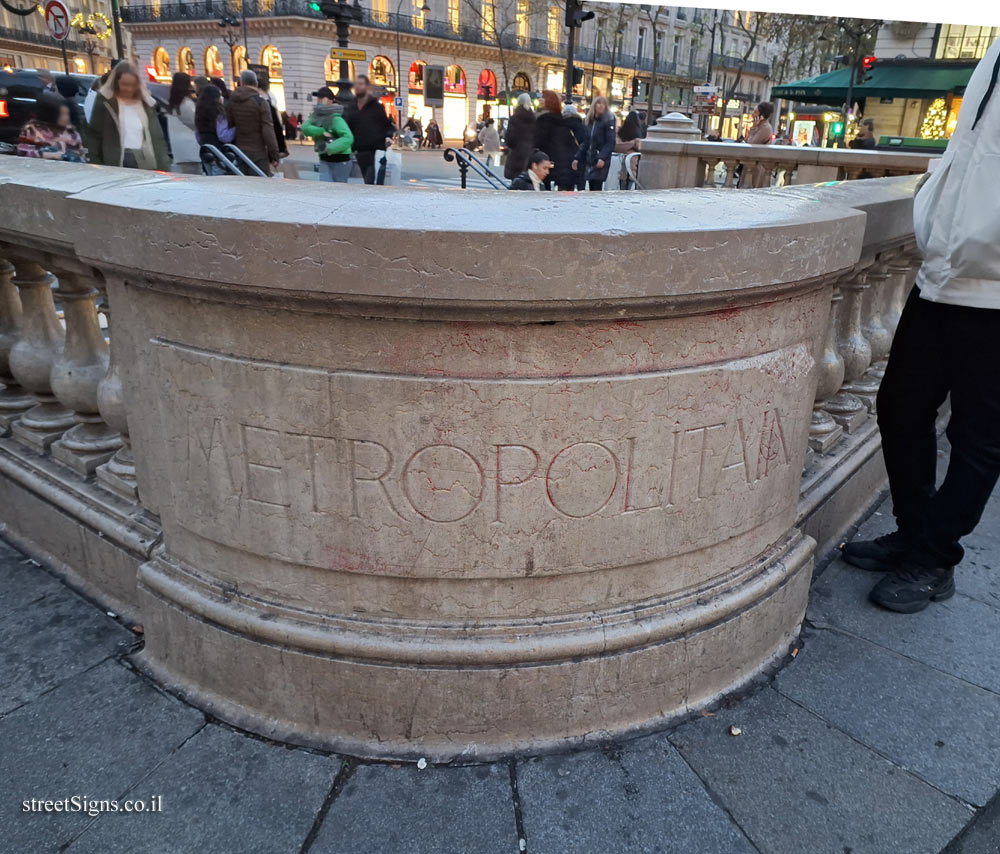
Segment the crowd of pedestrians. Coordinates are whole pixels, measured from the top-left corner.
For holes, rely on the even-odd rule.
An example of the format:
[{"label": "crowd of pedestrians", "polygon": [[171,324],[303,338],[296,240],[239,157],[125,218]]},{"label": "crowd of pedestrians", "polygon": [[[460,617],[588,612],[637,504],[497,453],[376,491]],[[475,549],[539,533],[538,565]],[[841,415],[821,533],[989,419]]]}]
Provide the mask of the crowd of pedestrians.
[{"label": "crowd of pedestrians", "polygon": [[[595,97],[584,119],[573,104],[564,104],[556,92],[547,89],[542,95],[540,109],[535,113],[529,94],[521,94],[507,126],[505,139],[507,151],[504,176],[511,181],[510,190],[602,190],[608,181],[613,154],[639,150],[641,138],[645,135],[645,126],[639,112],[631,111],[618,129],[607,99],[602,96]],[[536,180],[543,170],[542,164],[548,164],[541,179]]]}]

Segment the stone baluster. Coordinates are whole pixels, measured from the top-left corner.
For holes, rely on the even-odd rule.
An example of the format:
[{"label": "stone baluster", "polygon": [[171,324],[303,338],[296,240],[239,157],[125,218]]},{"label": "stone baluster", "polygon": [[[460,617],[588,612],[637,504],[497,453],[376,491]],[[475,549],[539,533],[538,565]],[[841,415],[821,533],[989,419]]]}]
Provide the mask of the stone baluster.
[{"label": "stone baluster", "polygon": [[56,279],[36,261],[23,257],[14,257],[16,272],[14,283],[18,289],[22,306],[22,333],[10,351],[10,369],[17,382],[32,394],[36,404],[12,424],[12,433],[16,439],[40,453],[44,451],[76,422],[75,416],[56,399],[51,386],[51,368],[63,351],[65,334],[56,313],[51,286]]},{"label": "stone baluster", "polygon": [[824,408],[848,433],[854,432],[866,421],[868,414],[866,404],[851,390],[862,378],[870,363],[871,353],[870,347],[861,330],[861,314],[864,288],[867,287],[863,273],[856,273],[841,283],[843,302],[837,315],[837,349],[844,362],[844,382],[839,392],[827,402]]},{"label": "stone baluster", "polygon": [[857,316],[852,325],[851,336],[847,345],[851,351],[854,364],[849,365],[849,358],[845,352],[845,381],[844,390],[859,398],[869,413],[874,412],[876,398],[881,378],[868,373],[872,360],[872,346],[865,333],[865,327],[869,320],[874,272],[872,267],[868,269],[846,284],[845,288],[856,292],[856,304],[852,307]]},{"label": "stone baluster", "polygon": [[0,435],[5,435],[16,418],[35,404],[35,399],[21,388],[10,372],[9,358],[11,350],[21,334],[22,311],[20,299],[12,280],[15,268],[5,259],[0,256]]},{"label": "stone baluster", "polygon": [[725,161],[726,169],[726,175],[724,183],[724,187],[728,188],[732,188],[734,185],[735,174],[740,162],[739,160]]},{"label": "stone baluster", "polygon": [[871,351],[871,364],[865,376],[869,381],[873,381],[877,387],[884,374],[891,342],[891,334],[884,324],[885,303],[890,287],[891,275],[888,270],[888,265],[884,262],[876,265],[868,271],[867,278],[869,286],[864,293],[862,307],[862,332],[869,344]]},{"label": "stone baluster", "polygon": [[98,385],[108,372],[109,358],[108,346],[100,327],[96,306],[99,290],[93,286],[92,274],[85,268],[71,269],[67,261],[57,268],[59,287],[57,293],[63,306],[66,329],[65,346],[51,368],[52,389],[59,401],[74,412],[77,424],[52,445],[51,452],[53,457],[83,476],[91,475],[99,465],[109,460],[122,444],[121,436],[100,417],[97,397]]},{"label": "stone baluster", "polygon": [[[99,411],[105,422],[120,434],[121,446],[111,458],[96,469],[97,482],[114,493],[132,502],[139,501],[134,461],[129,434],[121,373],[115,357],[115,347],[112,335],[110,362],[107,373],[99,383],[97,389],[97,402]],[[105,307],[110,329],[111,321],[110,311]]]},{"label": "stone baluster", "polygon": [[824,408],[831,397],[837,393],[843,383],[845,370],[844,361],[837,349],[836,342],[837,319],[843,299],[839,286],[834,285],[823,353],[819,357],[817,366],[818,380],[809,432],[809,447],[819,453],[826,453],[839,442],[843,434],[843,428]]},{"label": "stone baluster", "polygon": [[894,336],[911,284],[910,277],[911,267],[905,255],[895,257],[889,262],[887,268],[890,278],[886,286],[887,290],[884,304],[883,323],[890,335],[890,343]]}]

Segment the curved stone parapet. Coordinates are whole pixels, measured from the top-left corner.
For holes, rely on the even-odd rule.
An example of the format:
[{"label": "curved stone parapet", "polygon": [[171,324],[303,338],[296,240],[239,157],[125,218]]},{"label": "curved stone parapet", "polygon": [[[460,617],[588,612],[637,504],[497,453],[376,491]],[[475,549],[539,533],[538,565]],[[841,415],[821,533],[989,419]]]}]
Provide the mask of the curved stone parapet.
[{"label": "curved stone parapet", "polygon": [[163,544],[138,573],[147,670],[228,721],[271,735],[363,755],[477,758],[561,746],[653,727],[740,686],[788,649],[804,614],[814,543],[793,525],[834,281],[859,261],[866,216],[846,206],[771,193],[719,197],[694,190],[639,194],[503,195],[308,185],[235,179],[178,178],[88,188],[69,196],[69,238],[82,262],[99,269],[107,283],[140,493],[163,522]]}]

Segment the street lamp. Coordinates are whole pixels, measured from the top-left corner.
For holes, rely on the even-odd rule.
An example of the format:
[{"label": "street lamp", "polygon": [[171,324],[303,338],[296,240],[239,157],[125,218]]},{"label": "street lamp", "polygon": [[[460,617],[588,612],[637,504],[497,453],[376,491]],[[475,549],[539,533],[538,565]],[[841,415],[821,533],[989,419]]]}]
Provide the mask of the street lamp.
[{"label": "street lamp", "polygon": [[[402,86],[401,45],[401,23],[400,12],[402,4],[407,0],[400,0],[397,4],[395,13],[396,47],[397,60],[396,67],[396,98],[401,98]],[[430,12],[431,8],[425,0],[418,10],[423,14]],[[402,124],[402,117],[397,107],[397,120],[400,128]]]},{"label": "street lamp", "polygon": [[[359,0],[354,0],[353,4],[345,0],[311,0],[309,6],[312,10],[321,12],[328,20],[332,20],[336,27],[338,46],[343,49],[349,48],[350,27],[352,23],[360,23],[363,19],[363,11]],[[336,82],[337,90],[337,100],[346,106],[354,99],[351,93],[352,84],[349,79],[348,60],[341,58],[339,62],[340,79]]]},{"label": "street lamp", "polygon": [[[229,55],[231,67],[233,72],[232,78],[232,85],[236,86],[239,76],[236,67],[234,50],[241,40],[238,31],[241,22],[233,14],[225,14],[218,21],[218,25],[224,29],[223,40],[229,50]],[[248,62],[248,55],[245,55],[244,62]],[[245,45],[244,51],[248,50]]]},{"label": "street lamp", "polygon": [[94,57],[97,52],[98,38],[98,31],[91,25],[87,25],[79,28],[79,31],[82,37],[85,51],[88,55],[89,59],[91,73],[97,75],[96,67]]}]

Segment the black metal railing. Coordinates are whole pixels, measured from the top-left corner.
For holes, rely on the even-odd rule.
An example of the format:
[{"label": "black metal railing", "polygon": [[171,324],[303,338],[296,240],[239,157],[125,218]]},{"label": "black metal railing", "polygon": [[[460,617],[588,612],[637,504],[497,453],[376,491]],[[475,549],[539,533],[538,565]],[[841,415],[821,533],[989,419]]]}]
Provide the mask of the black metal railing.
[{"label": "black metal railing", "polygon": [[[23,29],[0,26],[0,38],[30,43],[60,49],[60,43],[47,33],[40,33],[27,29]],[[71,36],[66,39],[65,43],[68,49],[75,51],[83,50],[83,42],[78,38]]]},{"label": "black metal railing", "polygon": [[[496,45],[498,40],[478,26],[461,25],[455,28],[450,21],[416,17],[406,13],[383,13],[364,8],[360,26],[393,32],[397,31],[472,44]],[[241,14],[240,5],[222,0],[195,0],[195,2],[164,3],[159,6],[147,5],[132,5],[121,9],[122,21],[133,24],[175,21],[216,20],[229,15],[239,18]],[[592,64],[612,66],[624,73],[630,71],[653,72],[653,57],[618,53],[613,56],[611,51],[578,45],[575,54],[577,64],[582,67]],[[323,19],[323,13],[310,7],[309,0],[243,0],[248,18],[292,16]],[[504,49],[560,58],[566,55],[566,43],[552,43],[546,38],[521,37],[515,32],[501,33],[500,43]],[[657,64],[657,74],[668,75],[679,73],[676,64],[661,59]]]},{"label": "black metal railing", "polygon": [[737,70],[742,67],[745,73],[759,74],[763,76],[769,76],[770,72],[770,68],[769,64],[752,61],[743,62],[742,57],[737,57],[715,54],[713,60],[713,65],[718,68]]}]

